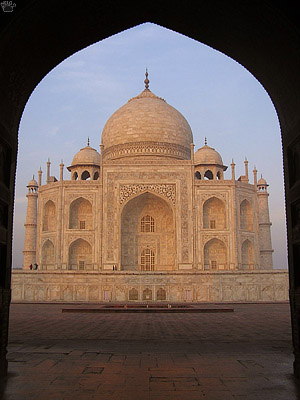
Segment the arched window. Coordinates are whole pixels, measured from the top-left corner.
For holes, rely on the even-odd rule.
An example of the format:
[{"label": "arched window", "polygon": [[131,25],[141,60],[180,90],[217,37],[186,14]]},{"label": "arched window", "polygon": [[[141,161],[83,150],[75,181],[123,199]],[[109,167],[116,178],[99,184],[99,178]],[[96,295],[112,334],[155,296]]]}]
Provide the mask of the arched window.
[{"label": "arched window", "polygon": [[155,229],[154,222],[154,218],[149,215],[145,215],[147,216],[142,217],[141,222],[141,232],[154,232],[154,227]]},{"label": "arched window", "polygon": [[94,174],[93,180],[98,180],[99,176],[99,174],[100,173],[96,172]]},{"label": "arched window", "polygon": [[74,172],[73,176],[73,180],[77,180],[78,178],[78,173],[76,172]]},{"label": "arched window", "polygon": [[138,290],[135,288],[131,288],[129,291],[129,300],[138,300]]},{"label": "arched window", "polygon": [[204,175],[204,179],[213,180],[213,175],[212,171],[208,170],[207,170]]},{"label": "arched window", "polygon": [[206,201],[203,206],[203,229],[214,229],[221,230],[226,229],[226,216],[225,205],[223,201],[215,197],[212,197]]},{"label": "arched window", "polygon": [[92,213],[92,207],[91,203],[87,200],[81,197],[72,202],[70,206],[69,227],[69,229],[92,229],[93,224]]},{"label": "arched window", "polygon": [[49,239],[43,244],[42,249],[42,269],[48,269],[48,267],[53,266],[55,261],[55,257],[54,246],[52,242]]},{"label": "arched window", "polygon": [[56,229],[56,213],[54,201],[48,200],[45,205],[44,207],[43,216],[43,231],[52,231]]},{"label": "arched window", "polygon": [[253,269],[254,267],[254,250],[253,243],[247,239],[243,242],[242,247],[242,269]]},{"label": "arched window", "polygon": [[198,170],[195,174],[195,179],[201,180],[201,175],[199,171]]},{"label": "arched window", "polygon": [[88,171],[84,171],[81,175],[81,180],[86,180],[90,179],[90,173]]},{"label": "arched window", "polygon": [[223,270],[228,269],[227,260],[227,249],[225,245],[220,239],[214,238],[207,242],[204,247],[204,270]]},{"label": "arched window", "polygon": [[152,300],[152,292],[149,288],[145,288],[147,289],[143,290],[143,300]]},{"label": "arched window", "polygon": [[90,244],[86,241],[85,240],[80,238],[71,243],[71,244],[69,248],[69,269],[77,269],[82,270],[86,269],[91,266],[92,262],[92,248]]},{"label": "arched window", "polygon": [[157,300],[162,300],[160,301],[166,300],[166,293],[165,289],[161,288],[160,287],[157,291]]},{"label": "arched window", "polygon": [[153,271],[154,269],[155,256],[153,251],[149,249],[144,249],[141,254],[141,270],[144,271]]},{"label": "arched window", "polygon": [[220,180],[221,178],[221,174],[219,170],[216,175],[217,179]]},{"label": "arched window", "polygon": [[245,199],[242,202],[240,205],[240,229],[251,231],[253,230],[253,217],[252,206],[249,201]]}]

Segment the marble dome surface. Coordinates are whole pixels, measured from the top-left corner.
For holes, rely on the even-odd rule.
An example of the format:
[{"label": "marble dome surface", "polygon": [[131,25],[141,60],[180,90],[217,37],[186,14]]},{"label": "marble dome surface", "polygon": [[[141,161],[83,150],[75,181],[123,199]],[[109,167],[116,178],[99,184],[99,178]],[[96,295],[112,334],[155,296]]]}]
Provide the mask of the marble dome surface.
[{"label": "marble dome surface", "polygon": [[93,148],[88,144],[88,145],[75,154],[72,161],[71,166],[80,165],[99,165],[100,163],[100,154]]},{"label": "marble dome surface", "polygon": [[209,165],[223,165],[223,162],[220,154],[213,148],[205,144],[205,145],[196,151],[194,157],[194,163],[198,165],[202,164]]},{"label": "marble dome surface", "polygon": [[[164,145],[168,144],[178,146],[185,149],[186,156],[183,158],[191,158],[186,154],[190,154],[190,146],[193,141],[192,131],[188,123],[181,113],[171,106],[163,99],[155,95],[147,88],[137,96],[131,99],[114,113],[108,120],[105,125],[102,134],[102,143],[104,146],[104,151],[111,147],[120,145],[144,143],[159,143]],[[155,156],[156,150],[152,150]]]}]

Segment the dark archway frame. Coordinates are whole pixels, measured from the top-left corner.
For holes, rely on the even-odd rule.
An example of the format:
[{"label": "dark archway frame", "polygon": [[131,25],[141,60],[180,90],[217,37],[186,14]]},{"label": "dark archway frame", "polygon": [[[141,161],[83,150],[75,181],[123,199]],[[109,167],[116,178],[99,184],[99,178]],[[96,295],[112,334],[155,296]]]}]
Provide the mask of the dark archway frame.
[{"label": "dark archway frame", "polygon": [[91,0],[87,2],[76,0],[48,0],[20,0],[11,14],[0,11],[0,182],[0,321],[1,330],[0,365],[1,376],[5,375],[7,370],[6,353],[10,296],[12,222],[18,129],[22,113],[29,96],[42,78],[53,68],[70,55],[91,44],[126,29],[145,22],[152,22],[183,34],[219,50],[237,61],[249,70],[261,83],[269,94],[277,111],[282,133],[289,257],[290,291],[296,376],[300,376],[300,270],[300,238],[296,234],[300,228],[300,74],[300,15],[295,3],[290,0],[254,0],[250,1],[230,0],[193,1],[171,0],[144,2],[124,0]]}]

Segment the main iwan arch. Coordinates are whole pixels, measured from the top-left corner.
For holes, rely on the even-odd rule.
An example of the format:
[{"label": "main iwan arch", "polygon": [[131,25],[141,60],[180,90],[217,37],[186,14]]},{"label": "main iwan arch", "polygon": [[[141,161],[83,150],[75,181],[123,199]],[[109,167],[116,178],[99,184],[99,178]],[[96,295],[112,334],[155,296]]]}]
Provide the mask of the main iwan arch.
[{"label": "main iwan arch", "polygon": [[184,4],[180,1],[151,2],[147,5],[125,1],[116,1],[112,3],[94,2],[88,6],[76,0],[64,2],[63,8],[60,1],[38,2],[30,0],[18,5],[13,13],[1,13],[2,26],[0,40],[1,65],[0,84],[2,88],[0,102],[2,113],[0,119],[0,150],[1,154],[0,177],[1,225],[1,242],[0,246],[1,264],[0,286],[1,294],[1,371],[4,375],[7,366],[5,352],[7,340],[8,314],[10,298],[11,242],[15,169],[17,153],[17,136],[19,123],[26,101],[37,84],[51,69],[68,56],[90,44],[140,23],[150,21],[164,26],[191,37],[219,50],[241,63],[260,81],[269,94],[277,110],[282,133],[285,178],[289,257],[290,289],[295,359],[295,373],[299,375],[299,339],[298,324],[300,303],[298,296],[300,277],[298,265],[300,261],[299,223],[300,194],[298,189],[300,178],[299,168],[300,140],[299,94],[300,90],[299,27],[299,19],[293,5],[282,1],[271,2],[265,1],[246,3],[231,1],[196,2]]}]

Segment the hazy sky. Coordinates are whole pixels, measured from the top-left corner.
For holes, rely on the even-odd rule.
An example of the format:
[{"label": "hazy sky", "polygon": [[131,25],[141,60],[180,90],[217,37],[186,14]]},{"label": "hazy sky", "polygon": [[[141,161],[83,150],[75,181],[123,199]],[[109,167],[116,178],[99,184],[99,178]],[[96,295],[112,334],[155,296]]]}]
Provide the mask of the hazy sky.
[{"label": "hazy sky", "polygon": [[[196,150],[203,145],[205,135],[210,146],[215,148],[222,156],[224,164],[229,166],[224,179],[231,179],[230,163],[233,157],[236,167],[236,178],[244,174],[244,158],[249,160],[250,182],[253,183],[252,171],[254,164],[269,184],[269,199],[275,268],[283,268],[287,266],[281,142],[279,125],[275,109],[267,93],[261,85],[246,69],[230,58],[198,42],[159,26],[148,23],[130,29],[91,46],[75,54],[53,69],[34,90],[25,108],[20,126],[15,208],[13,266],[21,268],[24,240],[24,225],[26,214],[26,185],[41,165],[45,183],[46,162],[49,156],[51,161],[51,174],[59,178],[59,165],[62,158],[66,167],[70,164],[75,153],[86,144],[89,135],[91,146],[99,150],[103,126],[113,112],[144,89],[144,71],[148,68],[151,91],[164,99],[183,114],[192,128]],[[69,173],[65,168],[64,179],[69,179]]]}]

